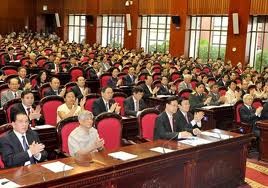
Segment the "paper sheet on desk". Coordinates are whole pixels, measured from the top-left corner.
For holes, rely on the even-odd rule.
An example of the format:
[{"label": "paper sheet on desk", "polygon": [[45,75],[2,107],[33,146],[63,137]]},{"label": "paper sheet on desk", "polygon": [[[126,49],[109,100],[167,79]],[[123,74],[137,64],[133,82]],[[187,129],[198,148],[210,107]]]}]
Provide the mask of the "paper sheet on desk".
[{"label": "paper sheet on desk", "polygon": [[233,106],[232,104],[225,104],[217,106],[214,105],[201,107],[204,109],[209,109],[207,110],[211,109],[224,107]]},{"label": "paper sheet on desk", "polygon": [[[14,188],[18,187],[22,187],[21,186],[9,180],[10,179],[2,178],[4,179],[0,179],[0,188],[9,188],[14,187]],[[8,182],[3,185],[1,184],[3,183],[6,182]]]},{"label": "paper sheet on desk", "polygon": [[44,129],[51,128],[55,128],[55,126],[49,125],[37,125],[39,126],[31,127],[32,130]]},{"label": "paper sheet on desk", "polygon": [[197,137],[191,137],[189,138],[188,138],[184,140],[178,141],[178,142],[189,145],[194,146],[196,146],[206,144],[213,142],[214,141],[204,139]]},{"label": "paper sheet on desk", "polygon": [[149,150],[154,151],[160,153],[169,153],[174,151],[176,151],[171,149],[160,147],[154,147],[156,148],[152,148]]},{"label": "paper sheet on desk", "polygon": [[212,132],[205,131],[200,134],[205,135],[211,137],[222,139],[228,139],[234,137],[230,135],[227,135],[223,134]]},{"label": "paper sheet on desk", "polygon": [[126,152],[120,151],[119,152],[109,153],[108,155],[114,158],[119,159],[124,161],[138,157],[136,156],[138,155],[134,155]]},{"label": "paper sheet on desk", "polygon": [[174,95],[157,95],[157,98],[167,98],[172,96]]},{"label": "paper sheet on desk", "polygon": [[73,169],[73,167],[65,164],[59,161],[56,162],[50,163],[49,163],[41,165],[42,166],[45,168],[47,168],[49,170],[53,171],[55,173],[59,172],[66,171]]}]

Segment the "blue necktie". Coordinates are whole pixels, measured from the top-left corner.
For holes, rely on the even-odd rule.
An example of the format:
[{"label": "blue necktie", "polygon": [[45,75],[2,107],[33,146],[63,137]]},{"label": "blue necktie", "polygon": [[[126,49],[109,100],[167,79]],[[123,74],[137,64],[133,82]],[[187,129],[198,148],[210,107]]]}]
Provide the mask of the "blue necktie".
[{"label": "blue necktie", "polygon": [[[23,140],[23,145],[24,151],[26,151],[30,148],[29,147],[26,141],[25,136],[22,136]],[[31,164],[35,164],[35,161],[33,157],[34,156],[30,157],[30,160]]]}]

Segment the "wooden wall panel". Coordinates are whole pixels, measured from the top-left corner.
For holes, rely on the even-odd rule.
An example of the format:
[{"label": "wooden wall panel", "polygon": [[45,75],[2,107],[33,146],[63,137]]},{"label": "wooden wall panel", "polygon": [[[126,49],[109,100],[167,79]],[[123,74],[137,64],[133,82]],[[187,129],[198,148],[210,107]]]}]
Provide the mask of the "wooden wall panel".
[{"label": "wooden wall panel", "polygon": [[268,15],[268,0],[251,0],[251,4],[250,13],[252,15]]},{"label": "wooden wall panel", "polygon": [[[63,1],[65,0],[38,0],[36,4],[36,10],[37,14],[51,13],[62,12],[63,10]],[[43,5],[47,5],[48,10],[47,11],[43,11]]]},{"label": "wooden wall panel", "polygon": [[90,15],[97,14],[98,12],[98,1],[96,0],[91,1],[87,0],[78,0],[80,1],[74,0],[65,0],[64,3],[64,12],[67,14],[85,14]]},{"label": "wooden wall panel", "polygon": [[188,14],[191,15],[219,15],[228,14],[230,0],[188,0]]},{"label": "wooden wall panel", "polygon": [[125,0],[98,0],[99,2],[99,12],[97,13],[102,14],[125,14],[126,12]]},{"label": "wooden wall panel", "polygon": [[[148,15],[152,14],[157,15],[169,15],[171,10],[171,1],[173,0],[140,0],[139,3],[139,14],[142,15]],[[176,0],[178,1],[180,0]]]}]

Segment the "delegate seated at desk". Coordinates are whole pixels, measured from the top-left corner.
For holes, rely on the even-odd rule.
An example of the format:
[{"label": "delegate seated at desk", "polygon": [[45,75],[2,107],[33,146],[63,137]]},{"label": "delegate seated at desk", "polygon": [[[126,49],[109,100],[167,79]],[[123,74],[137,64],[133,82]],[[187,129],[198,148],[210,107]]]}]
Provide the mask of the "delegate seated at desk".
[{"label": "delegate seated at desk", "polygon": [[155,122],[154,137],[155,141],[157,139],[170,139],[175,138],[173,139],[180,138],[186,138],[192,136],[191,132],[185,131],[182,126],[181,126],[179,121],[175,114],[176,114],[178,108],[178,104],[177,97],[171,97],[166,100],[166,102],[165,111],[158,115]]},{"label": "delegate seated at desk", "polygon": [[71,156],[76,156],[83,155],[87,154],[91,152],[95,152],[102,149],[104,144],[104,140],[99,138],[99,136],[97,131],[93,126],[92,128],[93,122],[93,114],[90,112],[86,110],[82,111],[78,114],[78,116],[79,126],[73,130],[70,134],[68,138],[68,144],[69,152]]},{"label": "delegate seated at desk", "polygon": [[38,161],[39,162],[46,160],[47,156],[47,152],[43,149],[46,147],[41,143],[37,134],[37,133],[29,129],[29,123],[28,116],[21,112],[16,114],[12,120],[12,125],[13,129],[6,133],[6,135],[0,139],[0,151],[5,167],[13,167],[34,164]]}]

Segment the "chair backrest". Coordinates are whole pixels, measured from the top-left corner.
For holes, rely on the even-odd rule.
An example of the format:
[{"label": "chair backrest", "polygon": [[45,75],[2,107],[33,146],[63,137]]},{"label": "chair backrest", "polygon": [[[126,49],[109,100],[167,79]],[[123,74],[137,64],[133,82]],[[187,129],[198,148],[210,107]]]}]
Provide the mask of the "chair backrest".
[{"label": "chair backrest", "polygon": [[192,92],[192,90],[190,89],[184,89],[179,92],[179,97],[181,97],[189,99],[189,97]]},{"label": "chair backrest", "polygon": [[122,79],[128,74],[124,72],[120,72],[119,74],[118,72],[118,78],[121,79]]},{"label": "chair backrest", "polygon": [[64,87],[65,87],[67,92],[69,92],[70,91],[72,87],[76,86],[78,84],[75,82],[69,82],[65,84]]},{"label": "chair backrest", "polygon": [[256,98],[253,100],[252,107],[256,109],[259,107],[262,107],[263,105],[263,103],[261,99],[260,98]]},{"label": "chair backrest", "polygon": [[196,88],[196,84],[199,82],[195,79],[192,79],[191,81],[192,89],[195,89]]},{"label": "chair backrest", "polygon": [[153,108],[149,108],[145,109],[139,114],[138,119],[139,131],[140,137],[145,139],[152,140],[153,140],[154,134],[155,121],[159,113],[159,111]]},{"label": "chair backrest", "polygon": [[152,77],[154,81],[155,80],[161,79],[161,73],[153,73]]},{"label": "chair backrest", "polygon": [[[6,132],[9,132],[7,131],[12,130],[12,126],[9,122],[8,124],[1,125],[0,128],[0,137],[5,136]],[[1,154],[0,156],[0,168],[5,168],[4,164],[1,158]]]},{"label": "chair backrest", "polygon": [[40,58],[36,59],[36,63],[38,66],[39,67],[43,67],[43,66],[47,60],[47,58],[45,57],[38,57]]},{"label": "chair backrest", "polygon": [[37,79],[36,81],[37,75],[38,74],[34,74],[30,76],[30,82],[32,86],[32,88],[36,88],[35,87],[37,83]]},{"label": "chair backrest", "polygon": [[45,51],[46,55],[48,55],[52,53],[54,51],[52,49],[48,48],[47,48],[43,51]]},{"label": "chair backrest", "polygon": [[241,100],[240,100],[236,102],[233,108],[234,112],[234,119],[236,123],[241,123],[240,110],[240,109],[243,105],[243,101]]},{"label": "chair backrest", "polygon": [[154,80],[152,84],[154,88],[155,87],[160,87],[161,83],[162,82],[158,79],[156,80]]},{"label": "chair backrest", "polygon": [[4,58],[7,53],[5,52],[1,52],[0,55],[1,65],[4,66],[6,64],[5,59],[6,58]]},{"label": "chair backrest", "polygon": [[59,144],[59,148],[61,151],[62,152],[66,154],[69,154],[68,142],[68,138],[70,134],[75,128],[79,126],[78,118],[77,116],[73,116],[62,120],[57,124],[57,132]]},{"label": "chair backrest", "polygon": [[138,75],[138,80],[141,81],[145,80],[145,78],[147,74],[148,73],[142,73]]},{"label": "chair backrest", "polygon": [[203,70],[203,72],[207,74],[211,72],[211,69],[208,67],[204,67]]},{"label": "chair backrest", "polygon": [[79,67],[72,67],[69,71],[69,75],[71,76],[71,80],[69,81],[75,82],[79,76],[83,76],[84,75],[83,68]]},{"label": "chair backrest", "polygon": [[183,80],[179,78],[175,80],[174,83],[174,84],[178,90],[179,85]]},{"label": "chair backrest", "polygon": [[153,72],[157,73],[161,73],[161,67],[156,66],[155,65],[152,69]]},{"label": "chair backrest", "polygon": [[21,99],[19,98],[15,98],[17,99],[13,99],[4,104],[3,108],[5,112],[7,122],[10,123],[11,123],[11,116],[10,111],[13,106],[18,103],[21,103]]},{"label": "chair backrest", "polygon": [[26,66],[28,62],[30,59],[29,57],[22,57],[20,60],[21,66]]},{"label": "chair backrest", "polygon": [[2,67],[2,69],[3,70],[5,75],[17,74],[17,67],[13,66],[6,66]]},{"label": "chair backrest", "polygon": [[95,120],[95,125],[98,131],[99,136],[104,139],[104,147],[108,150],[114,150],[118,149],[121,145],[122,124],[121,123],[121,116],[115,113],[105,112],[103,113],[98,115]]},{"label": "chair backrest", "polygon": [[180,78],[180,74],[177,72],[173,72],[170,76],[170,81],[174,81]]},{"label": "chair backrest", "polygon": [[41,112],[43,115],[45,122],[45,124],[56,126],[57,122],[57,110],[58,106],[59,106],[64,103],[64,99],[63,98],[59,96],[53,95],[54,96],[49,96],[42,98],[40,102],[41,108]]},{"label": "chair backrest", "polygon": [[100,97],[100,95],[96,93],[90,93],[92,94],[88,94],[86,97],[86,100],[84,108],[87,110],[91,111],[92,113],[93,109],[93,105],[94,101]]},{"label": "chair backrest", "polygon": [[100,88],[106,87],[108,83],[109,78],[110,80],[111,74],[112,73],[105,73],[101,75],[100,78]]},{"label": "chair backrest", "polygon": [[64,61],[60,60],[60,65],[59,65],[62,69],[65,68],[67,68],[65,67],[71,63],[68,61]]},{"label": "chair backrest", "polygon": [[218,88],[220,89],[219,90],[220,96],[225,96],[226,92],[227,92],[227,88],[223,86]]},{"label": "chair backrest", "polygon": [[21,60],[24,55],[23,53],[18,53],[16,56],[16,60]]},{"label": "chair backrest", "polygon": [[127,74],[128,72],[129,66],[127,66],[125,65],[122,69],[121,71]]},{"label": "chair backrest", "polygon": [[41,100],[44,96],[44,92],[49,88],[50,88],[50,83],[45,83],[41,86],[40,85],[39,91],[39,95]]},{"label": "chair backrest", "polygon": [[120,112],[120,113],[123,117],[125,115],[124,106],[124,101],[127,97],[127,95],[125,93],[121,92],[114,92],[113,97],[113,98],[115,101],[115,102],[119,103],[120,107],[121,107]]}]

